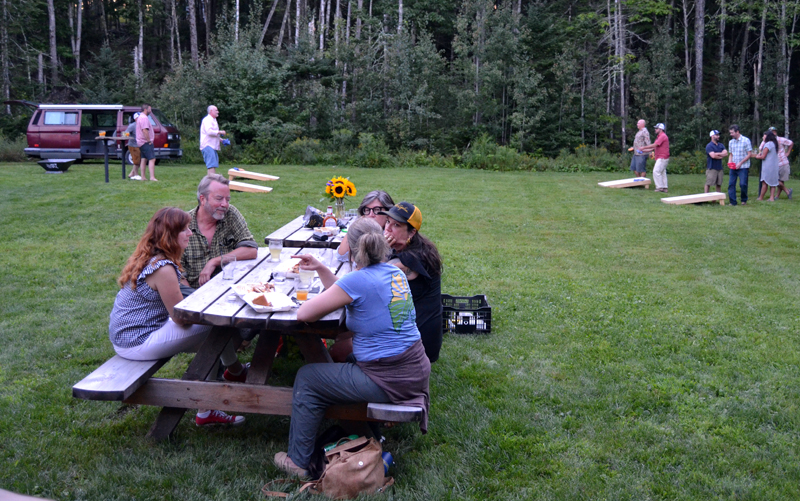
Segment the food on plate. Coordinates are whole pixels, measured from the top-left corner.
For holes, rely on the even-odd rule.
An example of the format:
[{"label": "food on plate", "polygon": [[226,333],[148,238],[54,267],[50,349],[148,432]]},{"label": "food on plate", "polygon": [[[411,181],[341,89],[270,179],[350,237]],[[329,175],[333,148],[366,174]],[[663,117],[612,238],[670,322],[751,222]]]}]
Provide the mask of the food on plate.
[{"label": "food on plate", "polygon": [[272,304],[266,297],[263,293],[253,298],[251,302],[256,305],[268,307],[272,307]]},{"label": "food on plate", "polygon": [[301,262],[299,261],[293,265],[289,271],[292,273],[299,274],[300,270],[300,266]]},{"label": "food on plate", "polygon": [[240,294],[255,293],[262,293],[269,292],[275,290],[275,288],[272,284],[268,283],[248,283],[246,284],[241,284],[237,286]]}]

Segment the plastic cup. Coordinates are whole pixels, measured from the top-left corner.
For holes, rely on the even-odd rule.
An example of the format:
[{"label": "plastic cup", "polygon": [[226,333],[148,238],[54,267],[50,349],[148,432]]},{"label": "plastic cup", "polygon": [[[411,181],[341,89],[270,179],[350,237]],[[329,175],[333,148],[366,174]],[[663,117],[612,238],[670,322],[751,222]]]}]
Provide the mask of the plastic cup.
[{"label": "plastic cup", "polygon": [[221,265],[223,276],[223,280],[230,280],[234,279],[236,263],[236,256],[229,255],[225,255],[221,257]]},{"label": "plastic cup", "polygon": [[268,244],[269,248],[269,251],[271,255],[271,262],[280,262],[280,255],[283,248],[283,240],[279,239],[270,239]]},{"label": "plastic cup", "polygon": [[286,279],[286,273],[282,271],[274,271],[272,275],[273,279],[273,282],[278,283],[284,283]]},{"label": "plastic cup", "polygon": [[101,137],[105,137],[106,133],[106,131],[99,131],[99,136]]},{"label": "plastic cup", "polygon": [[298,285],[296,289],[296,297],[297,301],[301,302],[305,302],[308,298],[308,285]]}]

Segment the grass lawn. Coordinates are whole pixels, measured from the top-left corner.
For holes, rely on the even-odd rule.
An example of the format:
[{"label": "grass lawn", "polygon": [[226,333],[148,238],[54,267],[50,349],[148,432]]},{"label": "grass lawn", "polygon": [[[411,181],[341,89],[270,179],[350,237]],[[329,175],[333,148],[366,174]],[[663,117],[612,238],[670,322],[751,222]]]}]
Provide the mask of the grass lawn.
[{"label": "grass lawn", "polygon": [[[302,212],[307,204],[319,206],[324,183],[334,175],[350,176],[359,190],[356,202],[371,189],[384,188],[398,200],[413,200],[423,211],[423,232],[436,242],[446,264],[442,290],[455,295],[487,294],[492,305],[493,333],[487,336],[446,336],[440,361],[432,367],[430,432],[423,437],[414,424],[386,430],[386,449],[394,453],[396,485],[388,499],[408,500],[561,499],[800,499],[800,371],[800,308],[798,201],[752,202],[750,206],[668,206],[651,190],[600,189],[595,183],[626,176],[622,174],[493,173],[463,170],[417,169],[362,170],[353,168],[266,166],[251,169],[280,176],[271,194],[233,193],[233,204],[244,214],[257,241]],[[167,204],[192,209],[203,166],[158,166],[159,184],[121,180],[117,165],[109,185],[103,182],[102,163],[74,165],[66,175],[48,175],[34,163],[0,165],[0,410],[0,487],[22,493],[60,499],[259,499],[263,483],[284,476],[271,464],[274,453],[287,448],[289,418],[248,415],[245,427],[224,431],[197,430],[187,413],[173,442],[154,444],[144,439],[157,409],[72,399],[70,387],[114,354],[107,337],[108,316],[118,289],[115,280],[154,211]],[[702,192],[704,176],[670,176],[670,196]],[[176,356],[160,373],[179,377],[190,357]],[[295,363],[285,359],[275,366],[279,376],[290,382]]]}]

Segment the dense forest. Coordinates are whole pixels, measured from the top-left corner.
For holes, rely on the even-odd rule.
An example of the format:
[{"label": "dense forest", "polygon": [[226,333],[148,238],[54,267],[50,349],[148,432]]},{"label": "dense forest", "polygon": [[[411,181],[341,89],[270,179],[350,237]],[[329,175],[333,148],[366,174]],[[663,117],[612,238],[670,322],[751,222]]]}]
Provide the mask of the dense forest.
[{"label": "dense forest", "polygon": [[[709,131],[737,123],[753,138],[771,124],[788,137],[800,124],[800,98],[793,84],[799,76],[792,59],[798,41],[800,0],[263,0],[2,0],[0,31],[3,97],[37,102],[152,103],[192,136],[210,103],[220,107],[220,125],[260,158],[279,158],[286,147],[300,138],[333,144],[359,137],[385,144],[387,149],[453,154],[481,137],[535,157],[585,147],[621,152],[631,144],[637,118],[666,123],[674,151],[693,151],[707,144]],[[1,132],[7,136],[24,132],[26,120],[22,106],[5,106]]]}]

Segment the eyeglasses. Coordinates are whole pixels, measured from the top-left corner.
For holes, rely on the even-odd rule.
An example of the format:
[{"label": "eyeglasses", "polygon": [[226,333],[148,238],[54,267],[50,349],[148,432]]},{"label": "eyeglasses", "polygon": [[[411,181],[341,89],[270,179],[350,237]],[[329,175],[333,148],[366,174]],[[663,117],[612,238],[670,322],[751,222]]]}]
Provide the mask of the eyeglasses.
[{"label": "eyeglasses", "polygon": [[378,206],[379,207],[366,207],[361,210],[362,215],[369,215],[371,211],[372,215],[379,215],[379,213],[386,210],[386,209],[387,208]]}]

